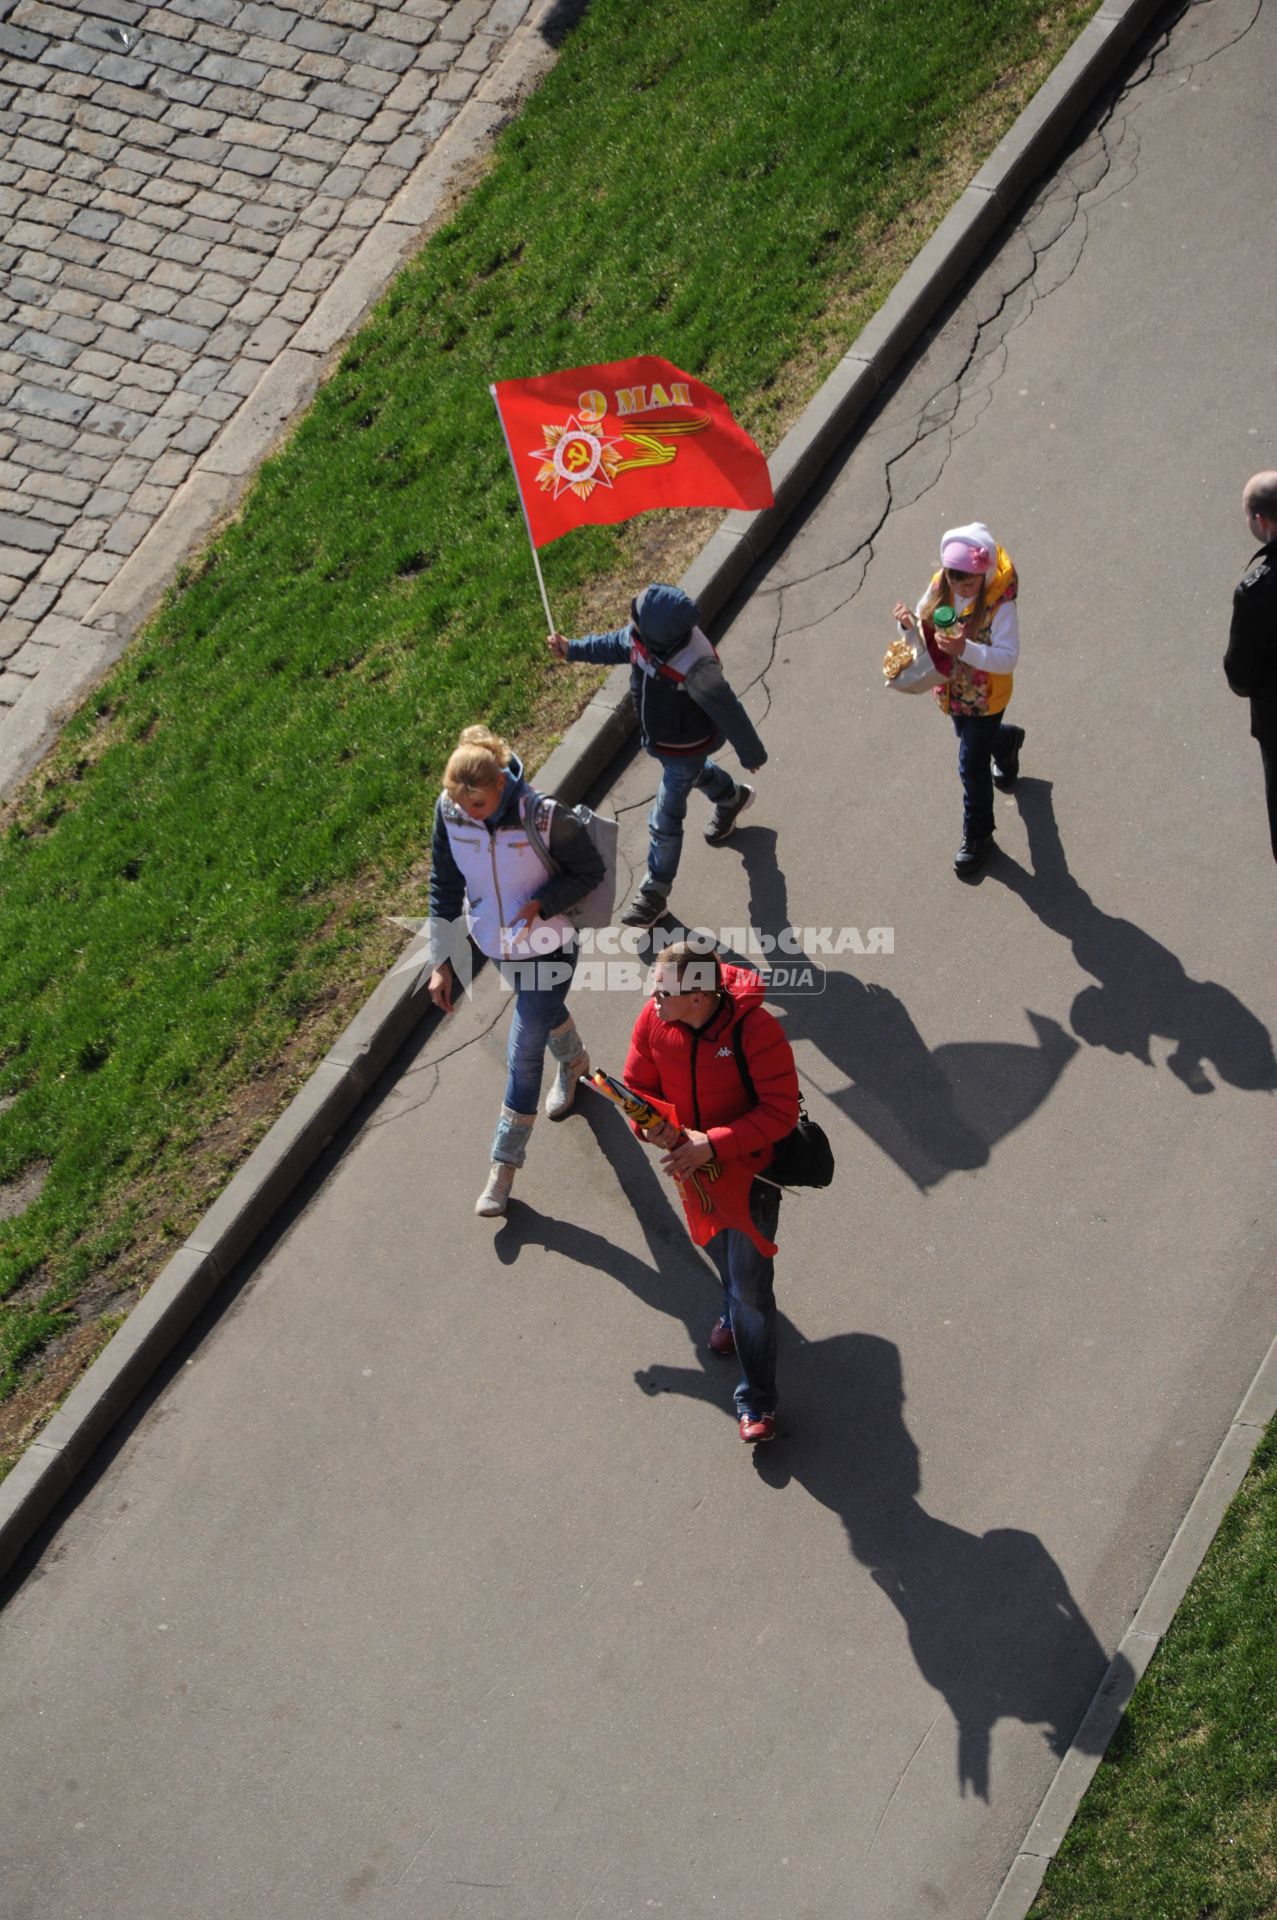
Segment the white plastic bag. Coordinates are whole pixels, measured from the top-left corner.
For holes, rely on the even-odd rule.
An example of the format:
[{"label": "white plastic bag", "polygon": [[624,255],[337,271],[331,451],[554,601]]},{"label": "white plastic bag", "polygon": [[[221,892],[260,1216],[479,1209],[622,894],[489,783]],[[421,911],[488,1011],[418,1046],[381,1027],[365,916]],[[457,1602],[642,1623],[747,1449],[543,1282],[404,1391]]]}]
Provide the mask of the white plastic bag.
[{"label": "white plastic bag", "polygon": [[921,628],[906,630],[898,626],[898,634],[914,647],[914,660],[893,679],[886,682],[887,688],[906,693],[924,693],[944,683],[951,671],[951,659],[935,645],[934,632],[929,622],[923,622]]}]

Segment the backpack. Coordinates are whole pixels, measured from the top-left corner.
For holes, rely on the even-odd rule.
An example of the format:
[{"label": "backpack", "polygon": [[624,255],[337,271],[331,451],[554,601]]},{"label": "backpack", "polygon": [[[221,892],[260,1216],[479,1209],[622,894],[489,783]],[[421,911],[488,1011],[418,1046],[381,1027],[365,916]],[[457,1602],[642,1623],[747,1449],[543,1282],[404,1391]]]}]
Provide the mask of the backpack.
[{"label": "backpack", "polygon": [[[569,810],[585,831],[604,863],[604,879],[574,905],[564,910],[564,916],[576,929],[606,927],[612,923],[617,881],[618,824],[615,820],[600,816],[582,803]],[[558,803],[548,796],[531,795],[534,804],[521,803],[520,814],[531,846],[549,874],[557,876],[563,869],[549,851],[548,842],[552,828],[553,809]],[[536,823],[536,800],[544,798],[550,814],[544,839]]]},{"label": "backpack", "polygon": [[[803,1096],[799,1094],[799,1122],[791,1132],[775,1143],[772,1162],[766,1170],[767,1176],[783,1186],[825,1188],[832,1183],[835,1167],[831,1145],[822,1127],[808,1115]],[[756,1091],[744,1054],[741,1032],[745,1015],[732,1028],[732,1045],[739,1074],[748,1093],[757,1101]]]}]

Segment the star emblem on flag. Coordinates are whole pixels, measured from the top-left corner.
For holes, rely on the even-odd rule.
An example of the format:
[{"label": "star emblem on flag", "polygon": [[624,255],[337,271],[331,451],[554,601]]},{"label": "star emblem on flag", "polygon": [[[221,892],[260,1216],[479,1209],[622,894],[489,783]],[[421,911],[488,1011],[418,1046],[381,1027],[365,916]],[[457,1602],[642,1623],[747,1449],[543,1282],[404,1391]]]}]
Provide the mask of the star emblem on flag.
[{"label": "star emblem on flag", "polygon": [[612,487],[614,475],[620,463],[616,440],[603,436],[598,430],[601,423],[596,416],[573,413],[562,423],[542,426],[546,442],[540,448],[531,450],[531,457],[541,462],[536,475],[537,484],[556,501],[566,489],[582,501],[587,501],[597,486]]}]

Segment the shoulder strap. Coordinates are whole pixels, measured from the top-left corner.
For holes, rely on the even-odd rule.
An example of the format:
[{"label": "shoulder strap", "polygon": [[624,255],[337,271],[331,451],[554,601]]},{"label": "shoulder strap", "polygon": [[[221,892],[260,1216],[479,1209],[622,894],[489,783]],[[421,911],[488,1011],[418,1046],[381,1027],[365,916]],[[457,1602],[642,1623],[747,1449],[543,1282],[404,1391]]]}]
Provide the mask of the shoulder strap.
[{"label": "shoulder strap", "polygon": [[746,1090],[754,1104],[757,1105],[757,1094],[746,1059],[741,1034],[741,1030],[748,1015],[747,1011],[732,1026],[732,1046],[739,1073]]},{"label": "shoulder strap", "polygon": [[[547,796],[541,796],[530,791],[521,797],[519,807],[520,819],[526,831],[530,845],[551,876],[557,876],[562,870],[549,851],[547,840],[552,827],[554,800]],[[536,822],[537,805],[543,797],[549,811],[547,826],[547,837],[543,838]]]},{"label": "shoulder strap", "polygon": [[[748,1016],[748,1009],[734,1025],[732,1031],[732,1044],[738,1070],[745,1087],[755,1104],[757,1104],[756,1089],[745,1056],[741,1031]],[[800,1088],[799,1097],[799,1110],[800,1122],[808,1117],[804,1098]]]}]

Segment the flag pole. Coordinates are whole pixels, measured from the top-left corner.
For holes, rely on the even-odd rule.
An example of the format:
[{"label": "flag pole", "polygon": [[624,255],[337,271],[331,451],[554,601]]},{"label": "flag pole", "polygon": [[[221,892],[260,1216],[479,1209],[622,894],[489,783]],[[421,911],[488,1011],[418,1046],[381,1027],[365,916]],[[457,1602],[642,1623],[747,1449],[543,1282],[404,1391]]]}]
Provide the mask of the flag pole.
[{"label": "flag pole", "polygon": [[547,631],[553,633],[557,631],[551,613],[536,545],[534,540],[525,502],[522,485],[495,385],[490,384],[489,390],[498,414],[499,421],[514,475],[519,501],[525,524],[538,586],[547,624]]}]

